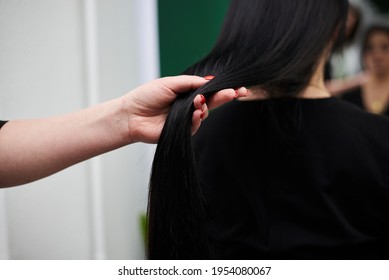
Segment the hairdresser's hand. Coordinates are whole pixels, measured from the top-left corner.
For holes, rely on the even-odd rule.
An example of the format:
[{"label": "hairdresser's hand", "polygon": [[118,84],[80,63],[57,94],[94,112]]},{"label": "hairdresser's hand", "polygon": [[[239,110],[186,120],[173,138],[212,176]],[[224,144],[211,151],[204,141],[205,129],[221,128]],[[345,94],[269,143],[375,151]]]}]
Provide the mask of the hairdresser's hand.
[{"label": "hairdresser's hand", "polygon": [[[130,143],[136,142],[157,143],[163,127],[170,107],[176,98],[178,94],[197,88],[205,84],[209,80],[204,78],[196,76],[178,76],[174,77],[169,77],[158,79],[143,85],[131,91],[123,97],[125,105],[127,108]],[[205,103],[205,98],[201,95],[196,96],[194,100],[194,105],[195,109],[192,120],[192,133],[196,132],[200,126],[202,120],[208,117],[208,110],[221,105],[234,99],[240,97],[246,96],[250,93],[244,87],[237,90],[231,89],[227,89],[220,91],[214,95]]]}]

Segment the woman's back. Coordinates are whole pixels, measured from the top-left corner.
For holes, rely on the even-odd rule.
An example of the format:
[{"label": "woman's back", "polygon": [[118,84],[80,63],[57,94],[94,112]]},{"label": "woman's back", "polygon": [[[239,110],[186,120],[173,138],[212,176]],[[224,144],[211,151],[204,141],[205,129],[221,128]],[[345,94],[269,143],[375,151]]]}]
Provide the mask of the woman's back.
[{"label": "woman's back", "polygon": [[[337,232],[336,241],[351,240],[347,230],[342,231],[338,216],[321,194],[323,189],[338,196],[336,187],[352,180],[354,176],[342,174],[343,170],[330,165],[340,162],[337,158],[346,150],[345,164],[355,163],[349,156],[355,156],[362,161],[363,155],[353,152],[364,146],[351,138],[344,130],[357,129],[347,125],[347,116],[343,116],[340,109],[335,110],[340,116],[332,116],[331,106],[321,106],[325,101],[306,106],[307,101],[302,101],[293,106],[278,101],[267,101],[256,103],[237,103],[213,114],[214,119],[205,124],[206,128],[197,139],[204,140],[203,150],[196,152],[205,159],[195,166],[190,125],[192,116],[194,95],[201,94],[209,101],[215,91],[226,88],[250,87],[254,91],[262,92],[272,98],[330,96],[323,81],[323,68],[330,52],[341,46],[348,8],[348,0],[232,0],[217,42],[209,54],[186,70],[184,74],[216,77],[198,89],[181,95],[172,106],[159,141],[152,168],[148,213],[148,254],[151,259],[208,259],[208,254],[206,225],[201,180],[208,181],[207,196],[211,212],[218,224],[210,227],[214,250],[212,257],[230,258],[234,257],[251,258],[295,256],[302,246],[309,248],[324,243],[334,244],[332,233]],[[294,128],[293,120],[287,116],[299,111],[299,106],[304,107],[296,120],[300,120],[303,130]],[[277,110],[267,112],[268,102],[273,102],[281,104]],[[270,114],[276,115],[280,122],[269,122]],[[330,241],[318,242],[319,236],[326,236]],[[197,177],[197,167],[205,171],[201,177]],[[349,118],[355,126],[359,123]],[[324,226],[325,222],[335,229]],[[320,116],[320,121],[312,121]],[[352,181],[347,188],[354,185]]]},{"label": "woman's back", "polygon": [[212,258],[299,259],[380,259],[389,257],[389,245],[387,238],[389,229],[389,118],[374,116],[335,98],[311,99],[288,98],[259,101],[237,101],[212,112],[212,117],[203,125],[202,129],[194,138],[201,184],[206,200],[209,217],[207,228]]}]

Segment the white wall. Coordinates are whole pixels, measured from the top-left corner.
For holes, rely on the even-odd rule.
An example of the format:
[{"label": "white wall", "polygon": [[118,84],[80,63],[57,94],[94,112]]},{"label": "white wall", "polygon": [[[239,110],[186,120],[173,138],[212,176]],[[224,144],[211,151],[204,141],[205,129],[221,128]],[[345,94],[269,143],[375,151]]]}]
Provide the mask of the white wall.
[{"label": "white wall", "polygon": [[[76,110],[95,102],[99,102],[119,96],[141,83],[158,75],[158,57],[155,43],[156,33],[156,0],[21,0],[14,1],[0,0],[0,119],[36,118],[54,115]],[[50,177],[28,185],[10,189],[0,190],[0,259],[91,259],[98,258],[121,259],[143,259],[143,241],[140,233],[139,216],[145,210],[150,162],[153,154],[153,148],[138,143],[99,157],[93,161],[77,165]],[[142,57],[155,58],[148,65],[140,67]],[[145,35],[142,27],[148,24],[152,30]],[[143,40],[147,43],[147,49],[138,43]],[[96,100],[91,100],[91,91],[94,96]]]}]

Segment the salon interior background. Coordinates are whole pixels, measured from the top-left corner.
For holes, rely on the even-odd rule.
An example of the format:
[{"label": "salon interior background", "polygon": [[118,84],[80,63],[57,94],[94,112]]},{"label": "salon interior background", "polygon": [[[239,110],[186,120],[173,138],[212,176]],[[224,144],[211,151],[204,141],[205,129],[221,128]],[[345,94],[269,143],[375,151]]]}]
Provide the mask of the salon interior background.
[{"label": "salon interior background", "polygon": [[[0,0],[0,119],[39,118],[74,111],[93,104],[117,97],[140,84],[160,76],[178,74],[209,51],[216,38],[224,14],[228,5],[228,0],[45,0]],[[146,208],[148,179],[154,147],[149,145],[135,144],[70,168],[53,176],[25,186],[0,190],[0,259],[144,259],[144,247],[139,218]],[[370,8],[364,8],[368,19],[374,16]],[[363,0],[354,0],[359,4],[363,4]]]}]

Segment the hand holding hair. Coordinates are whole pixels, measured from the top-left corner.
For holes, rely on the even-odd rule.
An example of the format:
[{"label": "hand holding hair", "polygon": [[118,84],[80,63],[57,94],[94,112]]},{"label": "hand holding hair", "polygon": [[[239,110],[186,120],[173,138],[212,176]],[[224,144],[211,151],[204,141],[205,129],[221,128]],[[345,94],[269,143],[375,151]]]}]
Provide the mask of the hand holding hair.
[{"label": "hand holding hair", "polygon": [[[202,77],[186,75],[162,78],[139,87],[130,92],[126,98],[129,120],[129,131],[131,142],[157,143],[171,105],[180,93],[182,93],[197,89],[212,79],[212,76]],[[198,130],[202,121],[208,117],[208,109],[214,108],[239,97],[248,97],[249,91],[245,88],[239,88],[238,90],[228,89],[221,90],[206,101],[204,96],[198,94],[194,99],[194,106],[195,110],[192,119],[192,135]]]},{"label": "hand holding hair", "polygon": [[[0,129],[0,187],[9,187],[28,183],[48,176],[80,162],[135,142],[157,143],[171,105],[180,93],[196,89],[209,81],[204,78],[196,76],[179,76],[159,79],[152,81],[133,90],[121,97],[75,112],[60,116],[31,120],[11,120]],[[237,91],[232,89],[220,90],[206,105],[204,98],[199,95],[194,98],[194,111],[192,121],[192,132],[196,132],[202,122],[208,115],[208,109],[229,101],[237,97],[248,95],[248,91],[242,88]]]}]

